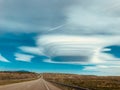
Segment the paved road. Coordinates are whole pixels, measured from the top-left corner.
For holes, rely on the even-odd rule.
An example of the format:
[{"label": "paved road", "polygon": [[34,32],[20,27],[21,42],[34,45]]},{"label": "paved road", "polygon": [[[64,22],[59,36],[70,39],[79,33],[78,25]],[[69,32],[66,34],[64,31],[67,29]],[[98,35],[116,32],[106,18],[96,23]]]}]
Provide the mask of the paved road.
[{"label": "paved road", "polygon": [[40,79],[32,81],[25,82],[13,84],[8,85],[0,86],[0,90],[61,90],[61,89],[48,82],[41,78]]}]

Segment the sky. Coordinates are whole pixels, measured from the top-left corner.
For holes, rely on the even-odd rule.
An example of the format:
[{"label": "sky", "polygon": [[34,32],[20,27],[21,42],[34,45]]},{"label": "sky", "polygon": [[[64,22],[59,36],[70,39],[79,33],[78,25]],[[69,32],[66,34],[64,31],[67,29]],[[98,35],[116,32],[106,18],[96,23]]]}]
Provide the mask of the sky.
[{"label": "sky", "polygon": [[120,0],[0,0],[0,71],[15,70],[26,70],[36,72],[43,72],[66,73],[79,74],[90,75],[98,75],[119,76],[120,74],[120,15]]}]

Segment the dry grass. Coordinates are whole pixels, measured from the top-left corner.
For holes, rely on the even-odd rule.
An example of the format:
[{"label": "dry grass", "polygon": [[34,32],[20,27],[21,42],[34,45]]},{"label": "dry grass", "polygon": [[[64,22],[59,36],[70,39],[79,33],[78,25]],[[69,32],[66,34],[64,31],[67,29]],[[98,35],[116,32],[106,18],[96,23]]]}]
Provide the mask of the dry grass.
[{"label": "dry grass", "polygon": [[0,85],[4,85],[8,84],[21,82],[26,81],[33,80],[38,78],[39,74],[28,72],[0,72]]},{"label": "dry grass", "polygon": [[[47,74],[43,74],[44,78],[48,80],[52,80],[53,81],[62,83],[70,85],[77,86],[81,87],[88,88],[91,90],[120,90],[120,76],[97,76],[87,75],[83,75],[67,74],[55,74],[47,73],[49,74],[45,73]],[[72,90],[68,88],[67,88],[64,90]]]}]

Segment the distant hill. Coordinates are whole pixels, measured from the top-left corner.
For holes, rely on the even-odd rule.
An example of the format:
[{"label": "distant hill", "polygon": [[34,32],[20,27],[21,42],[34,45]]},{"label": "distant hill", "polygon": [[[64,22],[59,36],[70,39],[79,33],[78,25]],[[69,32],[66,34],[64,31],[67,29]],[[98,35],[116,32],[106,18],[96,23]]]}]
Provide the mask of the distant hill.
[{"label": "distant hill", "polygon": [[14,72],[19,73],[34,73],[36,72],[32,72],[24,70],[20,70],[16,71],[0,71],[1,74],[1,72],[8,73],[16,73]]}]

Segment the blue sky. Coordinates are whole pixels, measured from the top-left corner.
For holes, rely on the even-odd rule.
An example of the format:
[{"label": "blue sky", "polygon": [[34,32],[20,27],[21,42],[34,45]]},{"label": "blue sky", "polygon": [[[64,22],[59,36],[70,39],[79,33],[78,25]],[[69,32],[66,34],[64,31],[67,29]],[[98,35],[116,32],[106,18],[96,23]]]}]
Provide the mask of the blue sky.
[{"label": "blue sky", "polygon": [[120,33],[120,4],[120,0],[109,0],[109,2],[104,0],[0,0],[0,59],[0,70],[26,70],[38,72],[48,72],[71,73],[81,74],[100,75],[114,75],[119,76],[120,74]]}]

